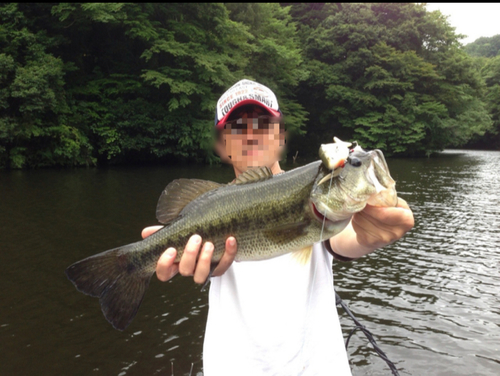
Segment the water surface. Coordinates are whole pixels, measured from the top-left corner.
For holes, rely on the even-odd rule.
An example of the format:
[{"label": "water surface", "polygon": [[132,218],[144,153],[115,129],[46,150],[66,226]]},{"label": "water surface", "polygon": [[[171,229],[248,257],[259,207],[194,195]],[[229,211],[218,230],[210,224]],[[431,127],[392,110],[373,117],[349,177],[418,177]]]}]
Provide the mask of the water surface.
[{"label": "water surface", "polygon": [[[229,167],[190,166],[186,167],[165,166],[98,169],[47,170],[0,172],[0,375],[7,375],[171,375],[172,368],[175,375],[202,374],[202,344],[207,311],[207,294],[190,280],[178,277],[164,284],[153,278],[139,313],[125,332],[115,331],[102,316],[97,300],[77,292],[62,272],[68,265],[84,257],[139,239],[142,228],[156,224],[154,213],[158,196],[167,183],[176,178],[198,178],[226,182],[234,178]],[[415,213],[416,227],[401,241],[352,263],[335,263],[333,267],[338,291],[354,313],[373,334],[379,344],[403,375],[500,375],[500,152],[449,151],[430,159],[390,159],[388,163],[401,197],[407,200]],[[385,364],[375,353],[362,334],[357,333],[347,348],[354,375],[386,375],[391,373]],[[354,324],[340,309],[342,323],[346,336]]]}]

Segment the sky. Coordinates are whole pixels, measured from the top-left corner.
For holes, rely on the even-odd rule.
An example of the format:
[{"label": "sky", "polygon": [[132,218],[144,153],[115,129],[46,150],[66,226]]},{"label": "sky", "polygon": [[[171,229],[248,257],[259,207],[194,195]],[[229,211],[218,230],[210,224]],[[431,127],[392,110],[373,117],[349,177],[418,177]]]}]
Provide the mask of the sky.
[{"label": "sky", "polygon": [[480,37],[489,37],[500,34],[500,3],[427,3],[427,11],[440,10],[442,14],[450,16],[448,20],[451,26],[456,28],[456,34],[467,34],[467,38],[460,40],[464,45],[473,42]]}]

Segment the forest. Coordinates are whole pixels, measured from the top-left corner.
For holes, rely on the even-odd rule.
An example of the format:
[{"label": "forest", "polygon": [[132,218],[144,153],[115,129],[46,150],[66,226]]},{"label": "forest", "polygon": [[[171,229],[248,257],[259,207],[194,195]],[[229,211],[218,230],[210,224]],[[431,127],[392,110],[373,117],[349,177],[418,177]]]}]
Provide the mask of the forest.
[{"label": "forest", "polygon": [[0,7],[0,168],[13,169],[55,166],[90,166],[112,164],[172,162],[217,163],[218,157],[212,152],[214,111],[217,99],[227,88],[242,78],[253,79],[271,88],[277,95],[289,134],[288,153],[313,156],[321,143],[330,142],[334,135],[342,139],[356,140],[366,148],[380,148],[389,156],[428,156],[445,148],[476,147],[500,150],[500,35],[479,39],[465,47],[461,42],[462,37],[439,11],[429,12],[422,3],[258,3],[246,4],[202,3],[2,3]]}]

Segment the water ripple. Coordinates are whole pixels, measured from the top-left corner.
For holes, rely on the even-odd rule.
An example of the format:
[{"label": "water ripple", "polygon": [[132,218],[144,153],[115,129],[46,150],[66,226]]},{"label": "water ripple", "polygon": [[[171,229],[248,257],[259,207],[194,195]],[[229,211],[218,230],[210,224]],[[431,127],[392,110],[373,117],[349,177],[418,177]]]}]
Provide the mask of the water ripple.
[{"label": "water ripple", "polygon": [[[500,252],[500,172],[500,152],[452,152],[443,153],[440,158],[428,160],[389,160],[389,166],[398,183],[399,195],[407,200],[415,215],[416,226],[404,239],[385,249],[349,265],[341,264],[335,266],[337,286],[340,293],[349,303],[351,309],[377,337],[391,359],[400,361],[397,366],[405,370],[402,374],[463,375],[500,375]],[[354,374],[365,374],[366,361],[355,351],[350,355]],[[383,372],[385,364],[372,361],[373,372]],[[347,330],[353,324],[343,315],[342,323]],[[363,344],[363,339],[352,342],[352,349]]]},{"label": "water ripple", "polygon": [[[208,307],[206,292],[200,292],[199,286],[181,277],[162,284],[153,278],[138,315],[125,332],[115,331],[103,318],[97,300],[77,293],[62,271],[72,262],[122,243],[137,241],[141,228],[155,223],[154,212],[158,195],[170,180],[182,177],[226,181],[232,180],[233,173],[228,167],[150,167],[124,168],[1,172],[0,178],[0,214],[0,227],[2,231],[2,251],[0,255],[0,302],[0,341],[6,344],[0,353],[1,375],[39,374],[50,375],[189,375],[192,366],[194,375],[201,376],[203,337]],[[334,268],[337,291],[372,334],[403,375],[464,375],[497,376],[500,372],[500,152],[451,151],[430,159],[389,159],[388,163],[400,194],[412,207],[416,221],[415,228],[399,242],[352,263],[335,263]],[[360,333],[355,333],[348,350],[354,375],[389,375],[389,370]],[[346,336],[353,325],[352,321],[338,309]]]}]

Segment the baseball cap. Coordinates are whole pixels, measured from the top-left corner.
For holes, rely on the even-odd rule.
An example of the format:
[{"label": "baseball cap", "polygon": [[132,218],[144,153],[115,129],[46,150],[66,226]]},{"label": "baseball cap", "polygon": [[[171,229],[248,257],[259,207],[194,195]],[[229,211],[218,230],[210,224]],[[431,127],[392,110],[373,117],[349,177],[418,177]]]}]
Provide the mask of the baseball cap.
[{"label": "baseball cap", "polygon": [[215,126],[219,127],[223,125],[234,110],[242,106],[252,104],[264,108],[271,116],[280,117],[282,116],[277,99],[272,90],[265,86],[256,82],[246,79],[244,79],[237,82],[222,95],[218,100],[215,115]]}]

